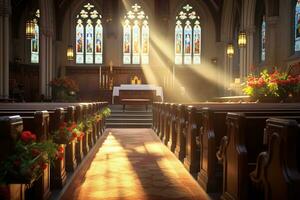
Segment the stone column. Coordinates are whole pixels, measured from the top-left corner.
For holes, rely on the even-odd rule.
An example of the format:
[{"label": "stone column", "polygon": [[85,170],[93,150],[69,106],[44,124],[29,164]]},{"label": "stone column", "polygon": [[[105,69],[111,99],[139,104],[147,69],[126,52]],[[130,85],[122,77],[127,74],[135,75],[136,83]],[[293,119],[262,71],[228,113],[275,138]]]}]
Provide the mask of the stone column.
[{"label": "stone column", "polygon": [[253,56],[254,52],[254,37],[255,27],[253,26],[246,28],[247,42],[247,47],[246,45],[247,50],[246,61],[246,67],[244,76],[245,78],[248,74],[249,75],[251,67],[253,64],[253,60],[254,60]]},{"label": "stone column", "polygon": [[250,73],[250,69],[253,64],[253,60],[254,42],[254,32],[255,28],[251,27],[245,29],[247,40],[247,45],[244,47],[240,47],[240,77],[241,81],[244,81],[246,76]]},{"label": "stone column", "polygon": [[275,66],[277,62],[276,57],[276,36],[277,32],[278,16],[273,16],[271,17],[267,17],[266,20],[266,64],[269,66]]},{"label": "stone column", "polygon": [[11,12],[10,11],[10,0],[0,0],[0,97],[3,98],[9,98],[9,43],[10,39],[9,32],[9,17]]},{"label": "stone column", "polygon": [[[220,81],[217,82],[221,84],[221,80],[223,83],[223,94],[224,96],[229,95],[228,90],[230,83],[232,79],[233,67],[233,57],[229,57],[227,54],[227,45],[232,42],[230,40],[230,42],[226,40],[228,42],[223,42],[223,46],[219,45],[219,48],[222,49],[222,53],[221,51],[220,54],[223,58],[223,73],[220,73],[219,77],[218,77]],[[236,54],[236,49],[235,52]],[[232,55],[235,56],[237,55]]]},{"label": "stone column", "polygon": [[53,27],[54,29],[52,12],[53,10],[53,1],[51,0],[40,0],[40,9],[41,13],[40,28],[40,95],[44,95],[47,99],[51,97],[51,89],[49,86],[49,82],[52,80],[53,76],[53,42],[54,32]]}]

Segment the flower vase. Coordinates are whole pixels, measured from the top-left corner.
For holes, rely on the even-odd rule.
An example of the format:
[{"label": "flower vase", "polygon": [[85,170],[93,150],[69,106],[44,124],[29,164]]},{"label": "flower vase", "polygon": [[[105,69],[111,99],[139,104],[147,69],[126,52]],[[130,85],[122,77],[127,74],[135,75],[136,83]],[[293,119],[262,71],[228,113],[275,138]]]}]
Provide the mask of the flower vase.
[{"label": "flower vase", "polygon": [[66,95],[65,90],[61,89],[57,89],[55,92],[55,101],[61,102],[65,101],[66,97]]}]

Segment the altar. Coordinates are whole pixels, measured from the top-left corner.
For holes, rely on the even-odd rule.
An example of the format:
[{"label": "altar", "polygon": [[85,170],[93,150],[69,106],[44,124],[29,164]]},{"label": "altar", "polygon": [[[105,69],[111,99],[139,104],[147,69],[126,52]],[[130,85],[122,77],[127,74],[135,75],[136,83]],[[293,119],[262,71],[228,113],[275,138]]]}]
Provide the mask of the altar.
[{"label": "altar", "polygon": [[116,101],[117,97],[119,101],[121,99],[119,98],[136,99],[136,98],[143,99],[149,99],[152,101],[163,101],[163,91],[162,87],[149,84],[122,84],[119,86],[114,86],[113,88],[112,97],[112,101],[113,105]]}]

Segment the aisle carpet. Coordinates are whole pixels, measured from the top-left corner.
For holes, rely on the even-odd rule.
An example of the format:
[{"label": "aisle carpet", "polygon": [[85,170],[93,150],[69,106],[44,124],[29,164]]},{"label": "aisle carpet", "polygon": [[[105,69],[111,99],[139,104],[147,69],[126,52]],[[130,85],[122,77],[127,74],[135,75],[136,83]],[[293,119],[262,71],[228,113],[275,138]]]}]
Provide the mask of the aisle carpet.
[{"label": "aisle carpet", "polygon": [[163,145],[155,134],[151,129],[108,129],[103,137],[103,144],[99,149],[86,172],[77,176],[69,187],[62,199],[68,199],[93,200],[97,199],[106,200],[194,200],[210,199],[199,185],[190,175],[178,159]]}]

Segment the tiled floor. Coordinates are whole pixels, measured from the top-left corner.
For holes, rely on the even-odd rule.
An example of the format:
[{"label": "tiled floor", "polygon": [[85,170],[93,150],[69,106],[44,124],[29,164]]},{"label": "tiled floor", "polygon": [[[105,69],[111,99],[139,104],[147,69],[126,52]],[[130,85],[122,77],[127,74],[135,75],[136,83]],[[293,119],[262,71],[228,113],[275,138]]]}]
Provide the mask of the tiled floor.
[{"label": "tiled floor", "polygon": [[77,176],[65,194],[62,199],[72,199],[93,200],[97,199],[106,200],[168,200],[196,200],[209,199],[207,195],[185,169],[183,165],[177,159],[159,140],[151,129],[111,129],[106,132],[103,144],[100,148],[86,173],[81,176]]}]

